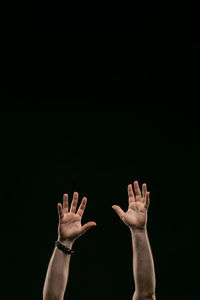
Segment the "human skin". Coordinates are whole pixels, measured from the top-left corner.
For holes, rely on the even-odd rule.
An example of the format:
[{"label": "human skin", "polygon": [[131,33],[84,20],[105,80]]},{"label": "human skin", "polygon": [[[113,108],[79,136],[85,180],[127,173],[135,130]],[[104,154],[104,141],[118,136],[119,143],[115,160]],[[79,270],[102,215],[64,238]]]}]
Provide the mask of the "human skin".
[{"label": "human skin", "polygon": [[[132,185],[128,185],[128,200],[129,204],[128,209],[125,213],[117,204],[112,206],[121,219],[130,230],[132,239],[133,259],[133,269],[135,284],[135,291],[133,296],[133,300],[155,300],[155,287],[156,283],[153,259],[147,232],[147,213],[150,201],[149,194],[147,191],[146,183],[142,185],[142,195],[137,181],[134,181],[134,188],[135,194],[134,196]],[[59,218],[58,233],[58,240],[69,248],[72,248],[75,240],[85,233],[88,230],[96,225],[96,223],[91,221],[82,226],[81,221],[86,205],[87,201],[86,197],[83,198],[77,213],[76,212],[78,201],[78,193],[74,192],[73,199],[69,210],[68,194],[64,194],[63,199],[63,205],[59,202],[57,206]],[[45,280],[43,292],[43,300],[63,300],[68,279],[71,256],[69,254],[65,254],[59,249],[55,248],[49,263]]]},{"label": "human skin", "polygon": [[134,195],[132,184],[128,184],[128,209],[125,213],[118,205],[113,205],[112,207],[119,216],[126,226],[130,229],[132,241],[133,259],[133,272],[135,284],[135,291],[133,296],[133,300],[156,300],[155,292],[156,282],[154,265],[152,253],[148,236],[147,229],[147,223],[148,209],[150,201],[150,192],[147,191],[147,185],[144,183],[142,186],[142,194],[137,180],[133,184],[135,193]]},{"label": "human skin", "polygon": [[[95,226],[96,226],[96,222],[91,221],[87,223],[82,226],[81,221],[87,202],[87,198],[83,196],[83,198],[77,212],[76,211],[78,203],[78,193],[74,192],[72,201],[70,209],[69,208],[68,193],[63,195],[63,206],[60,202],[57,205],[59,219],[58,230],[58,241],[66,246],[71,249],[75,241],[81,236],[86,233],[86,231]],[[43,300],[63,300],[68,280],[71,255],[65,253],[55,247],[49,263],[43,289]]]}]

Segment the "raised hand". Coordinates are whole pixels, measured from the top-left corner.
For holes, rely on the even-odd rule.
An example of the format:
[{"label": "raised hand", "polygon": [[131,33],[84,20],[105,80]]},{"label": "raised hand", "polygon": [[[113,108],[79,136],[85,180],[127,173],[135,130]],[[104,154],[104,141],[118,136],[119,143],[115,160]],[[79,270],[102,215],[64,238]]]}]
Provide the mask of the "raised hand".
[{"label": "raised hand", "polygon": [[139,186],[138,181],[134,181],[134,186],[135,196],[134,194],[132,184],[128,184],[128,198],[129,204],[128,209],[125,213],[118,205],[113,205],[112,207],[119,216],[124,223],[131,229],[137,228],[142,229],[146,228],[147,220],[147,211],[149,206],[150,200],[150,192],[147,192],[147,187],[145,183],[142,186],[142,195]]},{"label": "raised hand", "polygon": [[62,241],[68,241],[73,242],[78,238],[81,236],[88,230],[94,226],[96,226],[96,223],[91,221],[87,223],[82,226],[81,224],[81,220],[86,206],[87,201],[87,197],[83,197],[83,198],[77,212],[76,212],[78,201],[78,193],[74,192],[72,201],[70,209],[69,211],[69,207],[68,194],[64,194],[63,197],[63,205],[60,203],[57,204],[58,213],[59,217],[58,234],[58,239]]}]

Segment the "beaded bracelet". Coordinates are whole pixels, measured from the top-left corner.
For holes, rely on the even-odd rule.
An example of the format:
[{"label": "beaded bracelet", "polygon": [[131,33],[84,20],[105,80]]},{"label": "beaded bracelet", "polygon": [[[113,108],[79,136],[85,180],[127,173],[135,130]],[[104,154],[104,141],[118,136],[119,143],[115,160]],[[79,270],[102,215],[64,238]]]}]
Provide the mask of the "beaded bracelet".
[{"label": "beaded bracelet", "polygon": [[75,253],[75,251],[71,249],[70,249],[63,244],[58,241],[55,241],[55,246],[57,246],[57,248],[64,252],[66,254],[70,254],[70,255]]}]

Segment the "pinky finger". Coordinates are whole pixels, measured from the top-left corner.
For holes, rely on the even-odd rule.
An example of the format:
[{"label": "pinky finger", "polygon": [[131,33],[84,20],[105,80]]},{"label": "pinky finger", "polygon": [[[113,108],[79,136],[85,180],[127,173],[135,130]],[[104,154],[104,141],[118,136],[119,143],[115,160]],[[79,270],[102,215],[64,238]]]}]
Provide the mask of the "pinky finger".
[{"label": "pinky finger", "polygon": [[60,219],[64,217],[62,206],[62,204],[60,203],[57,204],[58,214]]},{"label": "pinky finger", "polygon": [[150,201],[150,192],[146,192],[145,203],[145,208],[148,209]]}]

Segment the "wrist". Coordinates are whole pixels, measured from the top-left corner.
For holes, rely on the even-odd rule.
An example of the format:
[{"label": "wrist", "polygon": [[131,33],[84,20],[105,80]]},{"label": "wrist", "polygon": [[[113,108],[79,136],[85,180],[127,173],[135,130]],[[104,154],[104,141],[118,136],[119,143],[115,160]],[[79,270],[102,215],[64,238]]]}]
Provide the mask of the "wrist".
[{"label": "wrist", "polygon": [[72,247],[74,243],[74,241],[69,240],[60,238],[59,236],[57,240],[59,240],[57,241],[64,245],[70,249],[72,249]]},{"label": "wrist", "polygon": [[147,230],[146,226],[142,228],[132,227],[130,227],[130,229],[131,233],[135,234],[136,233],[143,233],[147,232]]}]

